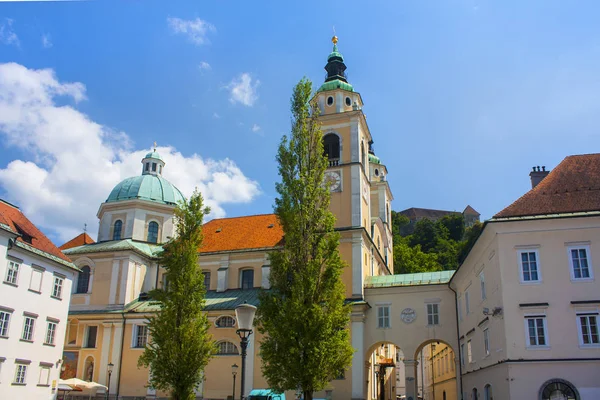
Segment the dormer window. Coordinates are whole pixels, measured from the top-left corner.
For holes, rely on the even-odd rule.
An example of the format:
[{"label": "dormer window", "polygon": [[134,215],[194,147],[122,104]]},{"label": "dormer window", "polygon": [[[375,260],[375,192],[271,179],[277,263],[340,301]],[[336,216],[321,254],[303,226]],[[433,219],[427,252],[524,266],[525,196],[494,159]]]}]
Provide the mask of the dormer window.
[{"label": "dormer window", "polygon": [[158,241],[158,234],[159,226],[157,222],[153,221],[149,223],[148,228],[147,241],[151,243],[157,243]]},{"label": "dormer window", "polygon": [[145,163],[145,171],[149,171],[149,169],[150,163],[146,162],[148,163]]}]

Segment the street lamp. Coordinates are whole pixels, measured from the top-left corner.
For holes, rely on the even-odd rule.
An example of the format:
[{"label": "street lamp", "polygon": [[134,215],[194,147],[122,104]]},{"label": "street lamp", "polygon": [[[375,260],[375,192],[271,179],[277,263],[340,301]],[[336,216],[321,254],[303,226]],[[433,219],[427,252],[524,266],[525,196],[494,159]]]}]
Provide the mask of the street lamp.
[{"label": "street lamp", "polygon": [[245,303],[236,307],[235,311],[238,328],[236,332],[239,336],[241,340],[241,390],[240,399],[244,400],[245,376],[245,362],[249,336],[253,333],[252,328],[254,318],[257,308],[244,302]]},{"label": "street lamp", "polygon": [[232,400],[235,400],[235,385],[238,366],[237,364],[234,364],[230,367],[232,368],[233,382],[233,389]]},{"label": "street lamp", "polygon": [[110,362],[107,367],[108,376],[107,395],[107,399],[109,399],[110,393],[110,384],[111,376],[113,371],[114,365],[112,362]]}]

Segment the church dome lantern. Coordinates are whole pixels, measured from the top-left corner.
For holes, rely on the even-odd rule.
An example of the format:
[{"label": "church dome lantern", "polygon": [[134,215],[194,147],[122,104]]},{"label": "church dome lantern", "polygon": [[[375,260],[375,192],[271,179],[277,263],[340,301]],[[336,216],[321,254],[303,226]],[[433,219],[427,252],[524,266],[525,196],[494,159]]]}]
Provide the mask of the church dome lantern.
[{"label": "church dome lantern", "polygon": [[333,44],[333,49],[327,58],[327,62],[325,69],[327,73],[324,84],[316,91],[319,92],[337,89],[342,89],[348,91],[354,91],[352,85],[347,82],[346,67],[343,56],[339,51],[337,46],[338,40],[338,36],[333,36],[332,40]]}]

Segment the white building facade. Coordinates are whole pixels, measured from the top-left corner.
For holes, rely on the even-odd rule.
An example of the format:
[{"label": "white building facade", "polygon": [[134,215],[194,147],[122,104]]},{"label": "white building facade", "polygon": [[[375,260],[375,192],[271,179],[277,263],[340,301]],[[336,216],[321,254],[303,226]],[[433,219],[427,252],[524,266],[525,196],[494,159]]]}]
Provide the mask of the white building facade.
[{"label": "white building facade", "polygon": [[55,399],[62,362],[62,356],[72,284],[77,271],[76,267],[14,206],[0,200],[0,399]]}]

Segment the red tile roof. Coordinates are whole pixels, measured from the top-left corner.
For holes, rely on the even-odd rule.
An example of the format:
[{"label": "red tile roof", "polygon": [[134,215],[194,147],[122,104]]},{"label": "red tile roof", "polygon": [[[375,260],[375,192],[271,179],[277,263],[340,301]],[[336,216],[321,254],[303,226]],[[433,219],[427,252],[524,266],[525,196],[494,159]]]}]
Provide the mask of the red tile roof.
[{"label": "red tile roof", "polygon": [[272,248],[282,244],[284,234],[275,214],[266,214],[264,215],[258,215],[218,219],[214,219],[203,225],[203,230],[204,240],[199,252],[204,253],[228,251]]},{"label": "red tile roof", "polygon": [[583,212],[600,211],[600,154],[575,155],[567,157],[536,186],[516,201],[494,216],[494,218],[500,218]]},{"label": "red tile roof", "polygon": [[0,199],[0,220],[11,228],[15,232],[21,235],[16,240],[29,245],[36,249],[59,258],[65,261],[70,262],[69,258],[62,253],[23,213],[15,206]]},{"label": "red tile roof", "polygon": [[85,232],[84,232],[65,243],[59,247],[60,250],[64,250],[80,246],[87,244],[92,244],[96,242]]}]

